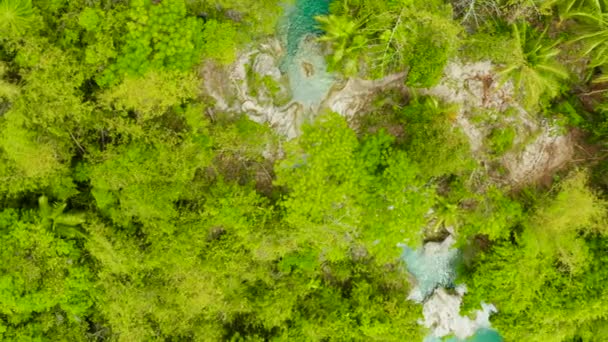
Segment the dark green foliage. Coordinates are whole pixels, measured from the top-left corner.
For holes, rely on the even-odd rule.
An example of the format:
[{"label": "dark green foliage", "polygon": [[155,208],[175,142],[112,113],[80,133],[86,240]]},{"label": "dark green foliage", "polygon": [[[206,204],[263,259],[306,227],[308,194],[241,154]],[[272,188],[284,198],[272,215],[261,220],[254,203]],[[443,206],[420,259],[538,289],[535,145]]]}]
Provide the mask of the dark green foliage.
[{"label": "dark green foliage", "polygon": [[589,67],[594,68],[595,67],[608,65],[608,58],[606,55],[608,48],[608,4],[602,0],[593,1],[587,0],[569,0],[567,1],[552,1],[556,4],[561,20],[572,19],[577,23],[574,28],[577,34],[572,40],[572,42],[580,42],[582,46],[582,55],[590,58]]},{"label": "dark green foliage", "polygon": [[489,146],[491,149],[493,154],[500,156],[512,148],[514,139],[516,135],[516,132],[514,128],[509,126],[510,127],[499,128],[495,128],[490,134],[488,138],[489,140]]}]

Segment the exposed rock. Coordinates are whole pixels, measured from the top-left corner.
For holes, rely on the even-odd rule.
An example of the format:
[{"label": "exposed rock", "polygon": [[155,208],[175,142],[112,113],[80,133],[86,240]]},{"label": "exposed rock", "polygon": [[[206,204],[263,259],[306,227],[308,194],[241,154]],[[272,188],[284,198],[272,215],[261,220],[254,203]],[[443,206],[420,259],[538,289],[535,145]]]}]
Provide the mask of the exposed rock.
[{"label": "exposed rock", "polygon": [[305,77],[311,77],[314,75],[315,71],[314,65],[308,62],[302,62],[301,64],[303,75],[304,73]]},{"label": "exposed rock", "polygon": [[508,172],[508,179],[514,184],[519,184],[535,182],[546,176],[550,176],[553,172],[568,163],[574,154],[574,145],[571,135],[562,135],[551,132],[551,127],[542,126],[541,133],[534,141],[527,145],[523,151],[519,152],[511,152],[504,155],[501,161]]},{"label": "exposed rock", "polygon": [[[423,93],[436,96],[447,102],[460,105],[456,123],[469,139],[471,150],[475,157],[485,165],[492,165],[495,158],[487,153],[484,141],[494,128],[502,129],[507,126],[512,127],[517,132],[513,143],[515,147],[497,160],[507,172],[496,178],[496,182],[517,185],[534,182],[562,167],[574,155],[570,136],[559,133],[554,125],[531,115],[517,102],[512,82],[502,82],[494,66],[488,61],[464,64],[454,61],[449,63],[445,70],[445,75],[438,85],[430,89],[425,89]],[[473,118],[476,113],[499,122],[493,125],[482,122],[474,122]],[[507,115],[507,110],[512,115]]]},{"label": "exposed rock", "polygon": [[[278,39],[271,39],[256,48],[241,54],[235,63],[225,69],[207,62],[201,71],[206,94],[215,100],[214,110],[223,112],[246,113],[254,122],[267,123],[289,139],[297,136],[303,123],[311,120],[326,108],[350,119],[370,110],[374,99],[380,92],[396,88],[408,93],[404,83],[406,73],[393,74],[378,80],[366,80],[351,78],[345,81],[336,80],[325,71],[324,58],[320,47],[314,39],[303,39],[298,53],[291,61],[284,74],[279,68],[284,52]],[[534,182],[552,173],[565,164],[573,155],[572,141],[569,135],[559,134],[554,126],[531,115],[517,102],[512,82],[501,82],[494,66],[488,61],[465,64],[455,61],[449,63],[445,70],[445,75],[436,87],[421,90],[423,94],[433,95],[447,102],[460,105],[455,121],[469,139],[472,153],[483,165],[495,167],[497,163],[505,172],[494,177],[496,182],[517,185]],[[498,158],[487,153],[486,139],[494,128],[502,129],[507,126],[515,128],[514,148]],[[274,94],[259,84],[251,84],[248,69],[261,77],[270,77],[281,88]],[[480,122],[473,117],[478,114],[497,123]],[[278,102],[275,95],[288,98],[293,94],[291,101]],[[489,169],[489,174],[497,174]]]},{"label": "exposed rock", "polygon": [[255,56],[253,64],[253,71],[262,76],[268,76],[277,81],[280,81],[281,77],[281,73],[277,65],[276,66],[276,61],[274,57],[267,53],[260,53]]},{"label": "exposed rock", "polygon": [[412,279],[413,287],[408,296],[409,299],[423,304],[423,319],[419,323],[430,329],[430,335],[439,338],[453,334],[461,340],[474,335],[479,328],[490,328],[489,316],[498,310],[492,305],[482,303],[482,309],[475,313],[476,317],[472,319],[460,315],[460,309],[462,298],[466,291],[466,286],[460,285],[455,287],[455,291],[445,289],[453,287],[456,275],[455,268],[459,253],[454,246],[455,241],[452,230],[448,229],[450,233],[442,242],[426,242],[420,250],[415,251],[404,245],[400,245],[405,249],[402,258],[406,263]]},{"label": "exposed rock", "polygon": [[377,94],[390,88],[401,88],[405,90],[404,81],[407,73],[398,73],[376,80],[366,80],[354,78],[348,79],[343,86],[335,85],[328,96],[321,105],[350,119],[356,115],[366,111],[370,106],[374,98]]},{"label": "exposed rock", "polygon": [[[227,67],[221,67],[210,62],[206,63],[200,71],[204,82],[204,92],[215,101],[212,111],[239,113],[245,113],[254,121],[260,123],[268,123],[280,133],[290,139],[297,136],[303,123],[312,119],[326,108],[350,118],[369,107],[374,97],[378,92],[391,87],[403,87],[405,73],[395,74],[379,80],[350,79],[345,82],[340,82],[327,72],[321,48],[314,39],[303,39],[299,53],[290,60],[291,64],[283,74],[279,68],[284,52],[279,41],[275,39],[271,39],[257,47],[241,54],[233,64]],[[279,95],[288,96],[291,91],[293,98],[286,104],[277,102],[271,93],[258,84],[251,84],[251,80],[248,76],[248,70],[255,73],[260,77],[268,76],[280,86]]]}]

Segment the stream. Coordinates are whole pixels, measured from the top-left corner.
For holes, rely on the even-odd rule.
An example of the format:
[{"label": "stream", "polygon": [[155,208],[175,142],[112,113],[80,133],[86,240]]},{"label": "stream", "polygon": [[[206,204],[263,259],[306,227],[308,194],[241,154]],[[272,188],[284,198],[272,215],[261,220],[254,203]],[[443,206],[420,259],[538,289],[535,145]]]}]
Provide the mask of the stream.
[{"label": "stream", "polygon": [[[431,331],[423,342],[501,342],[502,338],[490,325],[489,316],[497,310],[493,305],[482,303],[474,319],[460,316],[459,307],[467,287],[454,284],[456,276],[456,267],[460,259],[460,251],[453,247],[454,240],[450,235],[444,242],[429,242],[417,250],[404,245],[401,257],[409,271],[415,279],[415,284],[408,298],[423,305],[424,321],[420,322]],[[321,32],[316,23],[315,16],[328,14],[330,0],[296,0],[294,5],[285,5],[285,15],[279,26],[279,32],[287,52],[281,63],[280,70],[288,76],[293,101],[298,102],[310,110],[316,110],[328,93],[335,80],[334,76],[328,72],[322,47],[315,39]]]}]

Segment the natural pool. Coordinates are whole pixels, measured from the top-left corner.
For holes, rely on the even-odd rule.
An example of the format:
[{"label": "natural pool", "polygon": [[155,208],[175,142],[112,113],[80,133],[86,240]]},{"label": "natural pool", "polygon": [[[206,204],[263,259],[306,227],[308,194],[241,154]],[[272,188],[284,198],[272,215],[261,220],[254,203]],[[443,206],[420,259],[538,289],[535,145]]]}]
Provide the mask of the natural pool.
[{"label": "natural pool", "polygon": [[295,5],[286,6],[286,15],[281,25],[281,34],[285,42],[287,54],[281,64],[281,68],[288,76],[293,100],[302,104],[307,107],[316,108],[326,96],[335,80],[332,74],[326,71],[327,66],[321,46],[315,39],[321,32],[314,17],[329,14],[329,0],[296,0]]}]

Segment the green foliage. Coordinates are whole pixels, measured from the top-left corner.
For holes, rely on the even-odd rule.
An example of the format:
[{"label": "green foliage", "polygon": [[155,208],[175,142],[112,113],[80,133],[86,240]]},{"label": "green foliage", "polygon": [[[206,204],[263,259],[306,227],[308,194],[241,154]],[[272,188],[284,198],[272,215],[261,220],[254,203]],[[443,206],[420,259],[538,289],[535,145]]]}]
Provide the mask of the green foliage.
[{"label": "green foliage", "polygon": [[509,126],[507,127],[495,128],[490,134],[488,138],[489,140],[489,146],[494,154],[498,156],[502,155],[513,147],[513,142],[516,135],[516,131],[513,127]]},{"label": "green foliage", "polygon": [[479,1],[475,0],[457,0],[452,2],[454,8],[454,12],[463,24],[473,27],[478,28],[487,22],[495,20],[499,16],[503,14],[504,1],[488,0],[483,0]]},{"label": "green foliage", "polygon": [[[528,248],[535,253],[540,253],[551,256],[555,256],[564,269],[571,273],[581,272],[588,261],[587,249],[583,239],[585,234],[598,233],[607,233],[602,220],[606,213],[606,204],[585,186],[588,179],[586,172],[578,172],[561,183],[557,195],[545,206],[537,210],[530,224],[530,229],[526,231],[531,236],[523,236],[528,242]],[[552,239],[545,239],[548,235]]]},{"label": "green foliage", "polygon": [[19,90],[16,85],[6,81],[2,79],[6,73],[6,65],[0,61],[0,100],[13,100],[19,94]]},{"label": "green foliage", "polygon": [[283,13],[284,8],[282,0],[218,0],[189,0],[188,4],[193,13],[203,13],[211,16],[215,18],[224,19],[234,25],[238,26],[244,35],[251,39],[261,37],[275,33],[277,23]]},{"label": "green foliage", "polygon": [[409,69],[406,84],[413,87],[430,87],[438,83],[443,74],[443,70],[447,63],[449,58],[455,53],[458,46],[460,29],[449,18],[452,16],[450,11],[443,10],[439,12],[444,16],[425,14],[430,17],[428,18],[421,14],[413,32],[416,38],[413,42],[413,51],[409,61]]},{"label": "green foliage", "polygon": [[402,109],[401,116],[405,126],[407,141],[406,149],[410,158],[420,165],[422,173],[432,177],[454,174],[459,174],[471,170],[474,164],[470,158],[470,151],[466,137],[451,123],[455,113],[455,108],[440,104],[437,99],[429,97],[416,98],[407,106]]},{"label": "green foliage", "polygon": [[601,256],[605,251],[606,246],[605,230],[606,204],[586,187],[587,175],[579,171],[563,181],[556,190],[555,196],[541,199],[538,209],[524,223],[524,229],[512,242],[502,241],[492,248],[491,253],[483,253],[476,261],[474,271],[468,274],[467,283],[471,293],[466,298],[470,305],[476,305],[481,300],[490,300],[497,305],[499,311],[492,323],[498,328],[506,339],[513,340],[548,341],[561,341],[576,337],[587,336],[602,326],[605,315],[600,307],[608,300],[608,294],[601,284],[605,274],[606,258]]},{"label": "green foliage", "polygon": [[205,57],[213,59],[223,64],[231,64],[236,58],[237,48],[240,38],[237,28],[233,24],[225,22],[219,22],[213,19],[206,22],[203,30],[202,37],[205,46],[204,55]]},{"label": "green foliage", "polygon": [[462,55],[468,60],[473,61],[484,60],[488,59],[498,65],[507,65],[513,61],[517,52],[520,48],[517,41],[511,37],[511,30],[503,25],[492,23],[481,27],[473,34],[467,37],[463,45]]},{"label": "green foliage", "polygon": [[102,14],[97,10],[89,7],[86,7],[80,14],[78,20],[78,24],[88,31],[92,31],[93,32],[99,30],[99,26],[101,23],[102,18],[101,17]]},{"label": "green foliage", "polygon": [[343,72],[347,75],[355,75],[358,70],[359,58],[366,47],[368,42],[367,37],[360,32],[362,24],[355,22],[346,17],[340,16],[330,15],[328,16],[321,16],[316,18],[320,25],[320,29],[327,33],[318,40],[331,43],[332,51],[328,65],[330,71],[343,69]]},{"label": "green foliage", "polygon": [[7,340],[72,339],[83,340],[88,325],[84,320],[93,304],[92,295],[92,278],[90,272],[83,262],[83,257],[74,240],[66,240],[60,238],[47,229],[41,217],[34,211],[7,209],[0,212],[0,240],[3,247],[0,253],[2,261],[0,268],[0,312],[5,330],[0,332],[0,336]]},{"label": "green foliage", "polygon": [[383,2],[361,1],[333,1],[331,8],[334,15],[318,18],[327,34],[321,40],[330,41],[333,51],[329,59],[332,69],[339,70],[347,75],[352,75],[361,73],[378,79],[391,73],[402,72],[409,68],[408,85],[419,87],[429,87],[435,84],[440,78],[447,61],[455,52],[458,47],[459,26],[451,20],[452,13],[450,7],[438,1],[422,3],[405,0]]},{"label": "green foliage", "polygon": [[134,111],[137,115],[138,119],[142,121],[148,120],[163,115],[166,111],[172,107],[182,105],[187,101],[197,96],[199,80],[193,74],[188,72],[159,70],[161,71],[151,71],[140,77],[133,77],[127,76],[120,84],[105,91],[100,97],[101,103],[118,111]]},{"label": "green foliage", "polygon": [[[407,300],[410,277],[399,262],[400,242],[415,247],[453,227],[466,258],[461,277],[471,292],[464,298],[469,309],[484,301],[496,304],[500,312],[491,319],[509,341],[607,341],[606,321],[608,248],[605,194],[595,191],[608,185],[601,145],[590,159],[597,162],[594,174],[574,173],[550,190],[533,192],[497,186],[472,160],[467,138],[456,128],[456,109],[429,97],[404,98],[405,88],[378,92],[379,99],[357,125],[334,113],[322,114],[303,128],[303,134],[287,142],[268,125],[259,125],[242,113],[224,113],[211,106],[200,92],[204,81],[191,67],[206,60],[222,76],[245,42],[254,48],[273,33],[282,8],[277,0],[0,1],[0,340],[15,341],[420,341],[427,332],[418,323],[423,307]],[[453,18],[452,7],[440,0],[334,0],[331,15],[319,19],[331,69],[346,75],[375,78],[408,71],[408,87],[431,87],[440,79],[444,66],[466,40],[463,56],[474,62],[484,58],[506,66],[505,76],[516,79],[524,95],[546,101],[567,88],[560,60],[575,64],[577,45],[596,73],[602,73],[604,3],[549,1],[539,9],[555,8],[560,17],[545,17],[546,33],[532,31],[538,20],[511,28],[503,24],[475,27],[477,33],[465,32]],[[605,135],[602,75],[593,75],[595,89],[577,105],[574,93],[551,109],[568,117],[571,124],[594,131],[596,142]],[[287,104],[280,85],[245,68],[253,93]],[[498,156],[512,146],[514,129],[495,130],[484,144]],[[502,18],[530,18],[530,4],[519,1],[497,1]],[[557,42],[550,39],[562,27],[574,43],[557,56]],[[481,0],[472,7],[490,5]]]},{"label": "green foliage", "polygon": [[522,223],[526,216],[522,204],[504,194],[502,190],[496,187],[490,187],[483,193],[467,200],[474,200],[475,205],[473,209],[466,213],[461,228],[459,228],[462,237],[473,237],[479,235],[483,235],[493,241],[502,240],[508,238],[512,230]]},{"label": "green foliage", "polygon": [[38,200],[42,226],[58,234],[69,237],[73,237],[77,236],[81,237],[85,237],[81,232],[73,228],[85,222],[84,214],[77,214],[63,213],[67,206],[67,203],[55,203],[51,206],[48,202],[48,198],[45,196],[41,196]]},{"label": "green foliage", "polygon": [[606,53],[608,50],[608,7],[604,1],[588,1],[572,0],[564,3],[565,6],[560,10],[560,16],[564,19],[573,19],[577,22],[576,31],[576,37],[572,39],[572,42],[581,42],[583,45],[582,55],[590,58],[590,68],[608,65],[608,57]]},{"label": "green foliage", "polygon": [[[194,176],[197,169],[206,165],[209,155],[196,141],[180,141],[170,136],[165,136],[165,144],[151,145],[140,142],[133,142],[129,144],[109,148],[101,156],[101,162],[90,169],[90,176],[93,195],[99,208],[108,214],[119,223],[133,217],[144,222],[149,222],[173,217],[176,213],[173,206]],[[119,212],[116,207],[118,203]]]},{"label": "green foliage", "polygon": [[198,18],[187,16],[184,1],[165,1],[154,3],[144,0],[131,1],[131,7],[129,11],[129,21],[127,25],[128,32],[125,37],[121,53],[114,64],[109,68],[98,82],[102,85],[113,85],[126,75],[137,76],[143,75],[150,69],[164,69],[186,71],[199,61],[203,46],[203,36],[196,34],[203,29],[202,23]]},{"label": "green foliage", "polygon": [[[389,261],[397,249],[396,244],[406,239],[417,245],[421,239],[419,230],[426,222],[425,214],[434,204],[433,188],[426,187],[420,168],[403,153],[395,150],[391,147],[393,139],[383,132],[359,142],[355,134],[337,114],[322,117],[315,125],[305,129],[304,136],[295,144],[290,146],[287,157],[277,169],[277,185],[288,185],[290,192],[282,203],[286,211],[285,221],[295,228],[291,233],[299,241],[306,242],[322,251],[329,260],[344,258],[346,252],[357,241],[380,260]],[[325,238],[319,241],[313,237],[320,234]]]},{"label": "green foliage", "polygon": [[[330,258],[339,258],[349,246],[343,236],[353,234],[358,224],[362,219],[362,208],[359,204],[365,201],[365,193],[360,190],[366,184],[364,169],[357,163],[356,154],[358,143],[355,133],[349,129],[344,120],[334,113],[319,120],[318,126],[305,128],[302,138],[288,150],[288,156],[281,164],[277,171],[277,185],[290,185],[290,196],[286,198],[282,204],[287,211],[286,222],[298,228],[296,234],[305,234],[297,237],[298,241],[313,243],[323,249],[336,250]],[[323,231],[326,239],[319,241],[315,237]]]},{"label": "green foliage", "polygon": [[20,91],[20,96],[14,99],[9,110],[1,117],[2,134],[0,138],[4,172],[0,176],[3,180],[2,192],[7,192],[15,194],[28,190],[45,189],[57,197],[64,199],[73,193],[73,186],[68,176],[71,159],[75,152],[75,138],[90,119],[90,105],[82,100],[81,86],[84,80],[84,76],[73,56],[47,44],[44,40],[28,39],[23,42],[16,55],[15,61],[20,67],[21,76],[25,82]]}]

